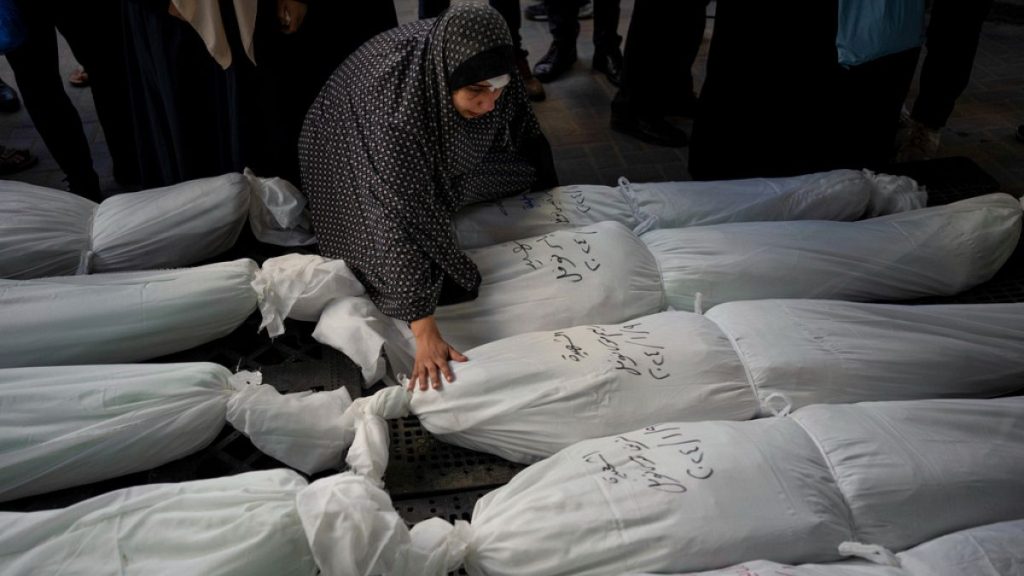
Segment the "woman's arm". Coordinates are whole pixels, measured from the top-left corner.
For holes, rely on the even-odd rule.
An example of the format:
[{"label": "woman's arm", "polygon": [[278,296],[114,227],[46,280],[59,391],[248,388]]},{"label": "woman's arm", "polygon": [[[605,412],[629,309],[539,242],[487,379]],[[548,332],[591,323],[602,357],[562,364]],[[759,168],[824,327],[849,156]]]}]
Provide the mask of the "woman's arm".
[{"label": "woman's arm", "polygon": [[441,386],[440,373],[449,383],[454,381],[454,375],[448,363],[450,359],[459,362],[465,362],[469,359],[452,347],[442,338],[433,315],[411,321],[410,326],[415,338],[416,346],[414,368],[408,384],[408,389],[412,390],[418,386],[420,390],[427,390],[428,384],[438,390]]}]

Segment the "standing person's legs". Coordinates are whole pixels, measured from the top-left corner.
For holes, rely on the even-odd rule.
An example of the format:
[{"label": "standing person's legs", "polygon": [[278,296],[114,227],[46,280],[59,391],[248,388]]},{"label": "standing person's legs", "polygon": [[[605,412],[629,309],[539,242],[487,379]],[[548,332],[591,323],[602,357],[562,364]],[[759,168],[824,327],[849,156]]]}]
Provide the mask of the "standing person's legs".
[{"label": "standing person's legs", "polygon": [[919,80],[919,93],[913,107],[912,118],[929,128],[935,130],[944,127],[955,106],[956,101],[968,84],[978,44],[982,26],[992,4],[992,0],[934,0],[927,32],[926,53]]},{"label": "standing person's legs", "polygon": [[620,85],[621,70],[623,57],[620,49],[621,39],[617,32],[620,13],[619,0],[594,0],[594,29],[593,33],[594,53],[592,68],[605,74],[610,82],[616,86]]},{"label": "standing person's legs", "polygon": [[[676,114],[692,114],[695,106],[691,68],[702,41],[708,0],[684,0],[669,2],[658,0],[636,0],[626,42],[621,86],[612,103],[612,128],[654,144],[670,146],[684,146],[687,141],[686,134],[666,121],[664,116]],[[680,37],[681,45],[666,39]]]},{"label": "standing person's legs", "polygon": [[98,119],[103,130],[113,163],[113,176],[121,186],[133,186],[139,184],[139,169],[135,151],[136,147],[135,136],[130,114],[126,113],[130,106],[124,50],[124,41],[120,7],[117,2],[82,2],[78,0],[65,0],[58,4],[55,15],[57,28],[67,41],[76,59],[89,72],[93,98]]},{"label": "standing person's legs", "polygon": [[578,11],[579,5],[577,0],[544,0],[549,20],[549,26],[553,39],[552,43],[548,51],[534,68],[534,75],[543,82],[549,82],[554,80],[570,69],[577,59],[576,42],[580,27],[578,19]]},{"label": "standing person's legs", "polygon": [[98,177],[93,169],[90,150],[79,115],[64,90],[63,79],[59,70],[59,59],[54,21],[48,12],[49,8],[34,0],[18,2],[22,17],[29,34],[25,42],[18,48],[7,54],[8,60],[14,72],[24,104],[36,128],[53,157],[65,174],[71,192],[97,201],[101,199]]}]

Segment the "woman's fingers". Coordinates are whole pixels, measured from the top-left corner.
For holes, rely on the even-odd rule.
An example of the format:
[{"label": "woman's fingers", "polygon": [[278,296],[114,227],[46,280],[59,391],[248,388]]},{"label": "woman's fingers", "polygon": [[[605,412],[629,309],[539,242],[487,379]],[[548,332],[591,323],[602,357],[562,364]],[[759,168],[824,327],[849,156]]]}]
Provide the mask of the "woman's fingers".
[{"label": "woman's fingers", "polygon": [[438,389],[442,387],[442,377],[449,383],[455,381],[454,373],[449,364],[449,360],[464,362],[468,361],[467,357],[452,347],[440,340],[440,346],[434,347],[424,347],[418,352],[410,380],[407,385],[409,391],[418,388],[423,392],[429,388]]}]

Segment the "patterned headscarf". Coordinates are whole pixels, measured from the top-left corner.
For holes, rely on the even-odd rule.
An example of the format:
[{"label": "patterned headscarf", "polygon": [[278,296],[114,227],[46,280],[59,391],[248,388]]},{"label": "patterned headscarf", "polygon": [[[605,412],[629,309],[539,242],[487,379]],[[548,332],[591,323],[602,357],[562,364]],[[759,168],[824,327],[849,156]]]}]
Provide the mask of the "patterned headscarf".
[{"label": "patterned headscarf", "polygon": [[466,203],[507,196],[530,187],[536,175],[534,168],[522,160],[522,144],[542,136],[519,77],[515,74],[490,113],[470,120],[461,116],[452,103],[451,79],[462,66],[478,64],[481,54],[489,54],[479,74],[492,74],[495,54],[508,53],[511,72],[511,38],[506,24],[498,13],[486,5],[456,4],[436,19],[415,22],[378,35],[352,55],[331,77],[307,115],[299,145],[303,185],[309,197],[321,251],[327,257],[343,258],[367,286],[369,295],[386,314],[408,320],[433,313],[444,275],[466,290],[474,290],[481,279],[474,263],[458,249],[451,225],[452,214]]}]

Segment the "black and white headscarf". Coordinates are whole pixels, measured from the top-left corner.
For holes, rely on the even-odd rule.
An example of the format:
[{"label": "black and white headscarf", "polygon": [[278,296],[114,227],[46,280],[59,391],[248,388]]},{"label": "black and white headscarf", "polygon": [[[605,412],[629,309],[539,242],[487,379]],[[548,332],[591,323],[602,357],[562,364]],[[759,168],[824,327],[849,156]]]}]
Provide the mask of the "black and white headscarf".
[{"label": "black and white headscarf", "polygon": [[[299,143],[303,187],[309,198],[322,255],[345,260],[367,288],[368,294],[386,315],[409,321],[433,314],[445,278],[469,293],[481,282],[476,266],[457,246],[451,223],[454,212],[468,203],[507,196],[538,185],[546,187],[556,184],[549,148],[530,107],[521,81],[512,69],[510,33],[500,14],[485,5],[457,4],[436,19],[418,21],[378,35],[349,57],[330,79],[307,114]],[[452,83],[478,82],[494,76],[495,63],[506,53],[511,81],[490,113],[473,119],[462,118],[451,102]]]}]

